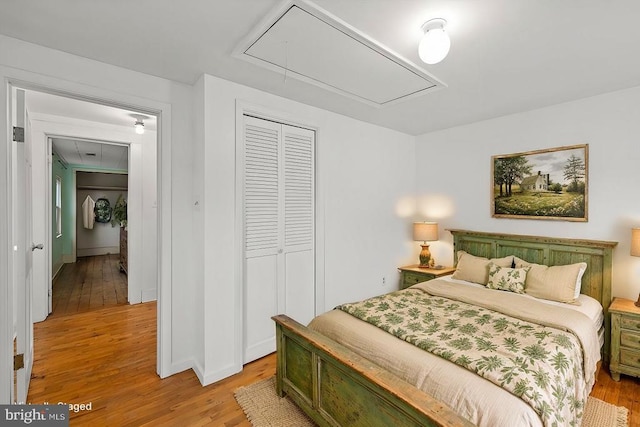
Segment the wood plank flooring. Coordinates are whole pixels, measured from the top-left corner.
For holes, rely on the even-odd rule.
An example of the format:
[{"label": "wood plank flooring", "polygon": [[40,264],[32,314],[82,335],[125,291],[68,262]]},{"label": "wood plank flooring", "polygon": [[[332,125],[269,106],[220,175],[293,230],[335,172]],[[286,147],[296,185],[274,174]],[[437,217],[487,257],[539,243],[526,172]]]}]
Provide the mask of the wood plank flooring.
[{"label": "wood plank flooring", "polygon": [[[156,303],[146,303],[135,305],[123,305],[66,316],[58,316],[35,325],[35,359],[28,399],[29,403],[62,402],[77,404],[91,404],[91,410],[82,410],[71,414],[70,426],[251,426],[233,396],[234,389],[275,374],[275,356],[271,355],[246,365],[244,371],[210,386],[202,387],[191,370],[161,380],[156,374]],[[620,382],[613,381],[606,369],[602,369],[591,395],[615,405],[623,405],[630,409],[630,427],[640,427],[640,380],[623,375]]]},{"label": "wood plank flooring", "polygon": [[105,255],[78,258],[76,263],[66,264],[54,282],[52,298],[52,316],[68,315],[127,303],[128,290],[127,283],[127,275],[119,271],[119,255],[115,254]]},{"label": "wood plank flooring", "polygon": [[35,358],[28,400],[32,404],[47,402],[52,403],[91,404],[91,409],[70,414],[70,426],[206,426],[251,426],[234,398],[233,391],[238,387],[275,374],[275,357],[271,355],[248,365],[243,372],[208,387],[202,387],[191,369],[162,380],[156,375],[156,304],[152,303],[125,305],[68,316],[53,318],[35,325]]}]

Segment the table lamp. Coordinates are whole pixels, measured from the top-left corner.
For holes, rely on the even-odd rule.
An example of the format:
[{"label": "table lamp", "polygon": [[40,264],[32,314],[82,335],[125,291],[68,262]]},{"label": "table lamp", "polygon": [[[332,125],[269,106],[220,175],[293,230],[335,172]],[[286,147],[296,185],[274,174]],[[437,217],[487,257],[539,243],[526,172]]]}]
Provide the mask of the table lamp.
[{"label": "table lamp", "polygon": [[[640,228],[632,228],[631,245],[630,255],[633,256],[640,257]],[[640,293],[638,299],[635,304],[635,305],[639,307],[640,307]]]},{"label": "table lamp", "polygon": [[418,222],[413,224],[413,240],[423,242],[421,251],[419,257],[420,262],[419,265],[420,268],[428,268],[433,267],[435,263],[431,255],[427,241],[434,241],[438,240],[438,232],[437,223],[433,222]]}]

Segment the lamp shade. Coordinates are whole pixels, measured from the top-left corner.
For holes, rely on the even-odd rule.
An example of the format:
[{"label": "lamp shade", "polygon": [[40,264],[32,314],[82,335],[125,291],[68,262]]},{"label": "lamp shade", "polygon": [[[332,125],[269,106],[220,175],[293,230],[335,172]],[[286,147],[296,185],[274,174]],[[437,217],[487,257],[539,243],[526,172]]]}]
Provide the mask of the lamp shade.
[{"label": "lamp shade", "polygon": [[631,256],[635,256],[640,257],[640,228],[633,228],[632,230],[631,243],[631,248],[630,252]]},{"label": "lamp shade", "polygon": [[437,223],[433,222],[419,222],[413,224],[413,240],[418,241],[434,241],[438,240],[438,227]]}]

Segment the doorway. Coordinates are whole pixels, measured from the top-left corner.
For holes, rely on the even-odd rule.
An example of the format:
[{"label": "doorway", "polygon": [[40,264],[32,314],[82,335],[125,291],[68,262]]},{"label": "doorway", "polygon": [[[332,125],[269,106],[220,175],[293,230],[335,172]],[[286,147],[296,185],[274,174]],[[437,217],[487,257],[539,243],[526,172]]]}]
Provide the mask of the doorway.
[{"label": "doorway", "polygon": [[[45,142],[54,137],[69,136],[88,139],[96,138],[96,126],[92,126],[86,117],[73,117],[67,110],[65,115],[56,110],[51,110],[51,104],[44,103],[44,107],[34,107],[37,103],[27,103],[27,109],[32,111],[29,117],[33,145],[38,147],[45,155],[41,157],[44,161],[35,167],[33,187],[37,192],[31,200],[43,207],[39,210],[34,206],[34,216],[38,211],[42,216],[33,224],[34,240],[48,242],[42,254],[40,277],[34,278],[34,296],[30,302],[40,318],[34,316],[34,320],[44,320],[49,312],[48,300],[52,275],[50,250],[52,237],[57,225],[53,220],[57,216],[53,209],[52,183],[57,180],[52,177],[46,164],[52,158]],[[137,185],[129,205],[131,216],[128,224],[132,229],[136,243],[130,250],[131,257],[137,261],[130,268],[130,276],[142,284],[141,278],[150,276],[154,277],[146,283],[153,283],[153,289],[137,289],[135,297],[130,299],[132,303],[155,300],[158,296],[159,278],[158,258],[161,252],[157,238],[158,231],[156,207],[160,192],[156,169],[160,166],[156,152],[159,145],[159,139],[155,132],[149,132],[143,141],[142,137],[137,137],[140,142],[136,147],[137,161],[132,163],[132,173],[135,182],[151,181],[154,189],[145,188],[142,184]],[[70,103],[82,103],[93,107],[120,110],[128,114],[132,114],[131,110],[115,107],[109,107],[90,101],[53,94],[42,88],[35,88],[28,85],[24,89],[30,97],[53,97],[64,100],[61,104],[68,107]],[[117,125],[95,121],[98,135],[116,135],[115,140],[133,147],[136,143],[132,119],[130,129],[117,129]],[[66,261],[77,260],[76,245],[72,244],[73,250],[64,254]],[[141,147],[153,147],[153,154],[142,160],[142,156],[149,153]],[[157,357],[158,361],[157,372],[161,373],[162,354],[158,353]],[[151,202],[147,207],[142,202],[144,193]],[[145,209],[152,210],[155,221],[147,221],[151,217]],[[16,305],[12,311],[20,313],[21,305]],[[145,224],[150,222],[152,229],[144,228],[142,218]],[[151,243],[144,237],[149,235],[154,236]],[[68,234],[75,237],[75,233],[69,227]],[[158,315],[159,333],[162,316]],[[146,257],[142,253],[144,249],[149,251]],[[157,349],[162,348],[159,337]],[[133,110],[134,114],[141,114],[140,111]],[[72,200],[76,203],[75,191]],[[75,222],[75,209],[72,216]],[[56,121],[53,117],[61,118]]]},{"label": "doorway", "polygon": [[[58,200],[62,210],[75,209],[75,223],[66,219],[70,215],[61,215],[52,222],[55,228],[52,233],[51,262],[53,269],[53,282],[49,317],[74,314],[128,303],[127,251],[128,147],[114,144],[54,139],[52,143],[52,182],[71,175],[73,185],[68,185],[65,192],[57,193],[57,185],[51,188],[56,191],[52,198]],[[88,153],[110,171],[95,171],[86,163],[79,169],[74,164],[79,160],[72,160],[76,151]],[[75,230],[74,249],[77,256],[75,262],[65,262],[64,225]],[[92,204],[104,206],[99,215],[91,209]],[[69,203],[70,191],[75,191],[75,206]],[[57,215],[58,203],[54,202]]]}]

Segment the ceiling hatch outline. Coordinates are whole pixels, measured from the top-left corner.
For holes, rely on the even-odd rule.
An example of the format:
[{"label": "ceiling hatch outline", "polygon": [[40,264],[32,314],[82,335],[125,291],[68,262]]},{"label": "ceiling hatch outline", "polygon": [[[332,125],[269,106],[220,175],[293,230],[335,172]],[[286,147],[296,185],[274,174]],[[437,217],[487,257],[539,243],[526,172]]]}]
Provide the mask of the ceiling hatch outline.
[{"label": "ceiling hatch outline", "polygon": [[233,56],[283,74],[285,78],[292,77],[376,107],[388,106],[447,87],[445,83],[426,71],[355,28],[314,4],[303,0],[287,0],[263,19],[234,49]]}]

